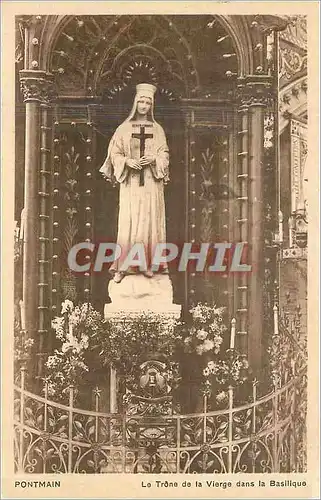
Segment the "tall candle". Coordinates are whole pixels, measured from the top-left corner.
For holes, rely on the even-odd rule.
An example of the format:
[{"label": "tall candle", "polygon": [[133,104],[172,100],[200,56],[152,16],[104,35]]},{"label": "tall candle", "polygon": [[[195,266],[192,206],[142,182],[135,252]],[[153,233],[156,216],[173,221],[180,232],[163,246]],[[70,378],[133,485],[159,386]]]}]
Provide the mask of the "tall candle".
[{"label": "tall candle", "polygon": [[230,345],[230,349],[234,349],[235,343],[236,324],[236,320],[234,317],[231,322],[231,332]]},{"label": "tall candle", "polygon": [[110,369],[110,396],[109,394],[110,400],[110,413],[116,413],[117,411],[117,378],[116,369],[111,364]]},{"label": "tall candle", "polygon": [[282,243],[283,241],[283,214],[280,210],[279,212],[279,243]]},{"label": "tall candle", "polygon": [[292,248],[293,244],[293,234],[294,224],[293,217],[289,217],[288,221],[289,233],[289,247]]},{"label": "tall candle", "polygon": [[274,326],[274,335],[278,335],[279,331],[278,324],[278,308],[276,304],[275,304],[273,308]]},{"label": "tall candle", "polygon": [[25,310],[22,299],[21,301],[20,299],[19,303],[20,311],[21,325],[21,329],[24,330],[26,329],[25,314]]}]

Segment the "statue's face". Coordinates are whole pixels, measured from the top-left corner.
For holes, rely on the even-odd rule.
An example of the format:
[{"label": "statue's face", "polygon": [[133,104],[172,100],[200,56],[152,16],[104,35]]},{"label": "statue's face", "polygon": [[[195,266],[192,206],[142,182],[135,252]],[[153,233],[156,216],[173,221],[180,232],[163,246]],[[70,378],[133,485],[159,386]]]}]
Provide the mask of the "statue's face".
[{"label": "statue's face", "polygon": [[141,96],[137,102],[137,112],[142,115],[145,115],[150,111],[152,103],[150,98]]}]

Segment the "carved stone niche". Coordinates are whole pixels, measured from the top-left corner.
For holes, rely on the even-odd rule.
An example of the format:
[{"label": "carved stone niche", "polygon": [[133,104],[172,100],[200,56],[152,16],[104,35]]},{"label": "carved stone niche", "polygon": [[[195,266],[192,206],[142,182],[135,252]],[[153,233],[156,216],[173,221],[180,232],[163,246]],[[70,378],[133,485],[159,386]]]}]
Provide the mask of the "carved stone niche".
[{"label": "carved stone niche", "polygon": [[55,94],[54,77],[52,74],[37,70],[21,70],[20,73],[20,86],[23,97],[24,102],[39,102],[43,104],[48,104],[54,100],[56,93]]}]

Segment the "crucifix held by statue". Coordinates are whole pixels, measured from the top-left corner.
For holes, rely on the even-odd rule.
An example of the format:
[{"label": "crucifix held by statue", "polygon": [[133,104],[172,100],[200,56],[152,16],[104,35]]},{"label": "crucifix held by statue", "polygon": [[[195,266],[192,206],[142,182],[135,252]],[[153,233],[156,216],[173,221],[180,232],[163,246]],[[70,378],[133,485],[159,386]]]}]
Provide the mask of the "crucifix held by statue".
[{"label": "crucifix held by statue", "polygon": [[[139,139],[140,143],[140,160],[144,157],[145,153],[145,149],[146,139],[151,139],[153,138],[153,134],[146,134],[144,130],[148,127],[152,127],[152,124],[137,124],[133,123],[133,129],[137,128],[137,127],[141,128],[139,133],[132,133],[132,138],[136,138]],[[140,171],[140,176],[139,185],[142,186],[144,185],[144,172],[143,167]]]}]

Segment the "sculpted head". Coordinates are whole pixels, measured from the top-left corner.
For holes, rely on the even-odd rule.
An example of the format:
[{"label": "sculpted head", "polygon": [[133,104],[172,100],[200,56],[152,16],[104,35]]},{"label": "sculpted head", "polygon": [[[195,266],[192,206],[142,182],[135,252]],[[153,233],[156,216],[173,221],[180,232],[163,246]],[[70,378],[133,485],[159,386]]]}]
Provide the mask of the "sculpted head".
[{"label": "sculpted head", "polygon": [[149,97],[143,95],[139,95],[137,100],[137,104],[136,111],[138,115],[147,115],[150,111],[152,104],[152,99]]},{"label": "sculpted head", "polygon": [[136,86],[136,93],[134,105],[135,112],[136,116],[149,116],[153,117],[153,113],[154,95],[157,89],[154,85],[142,83]]}]

